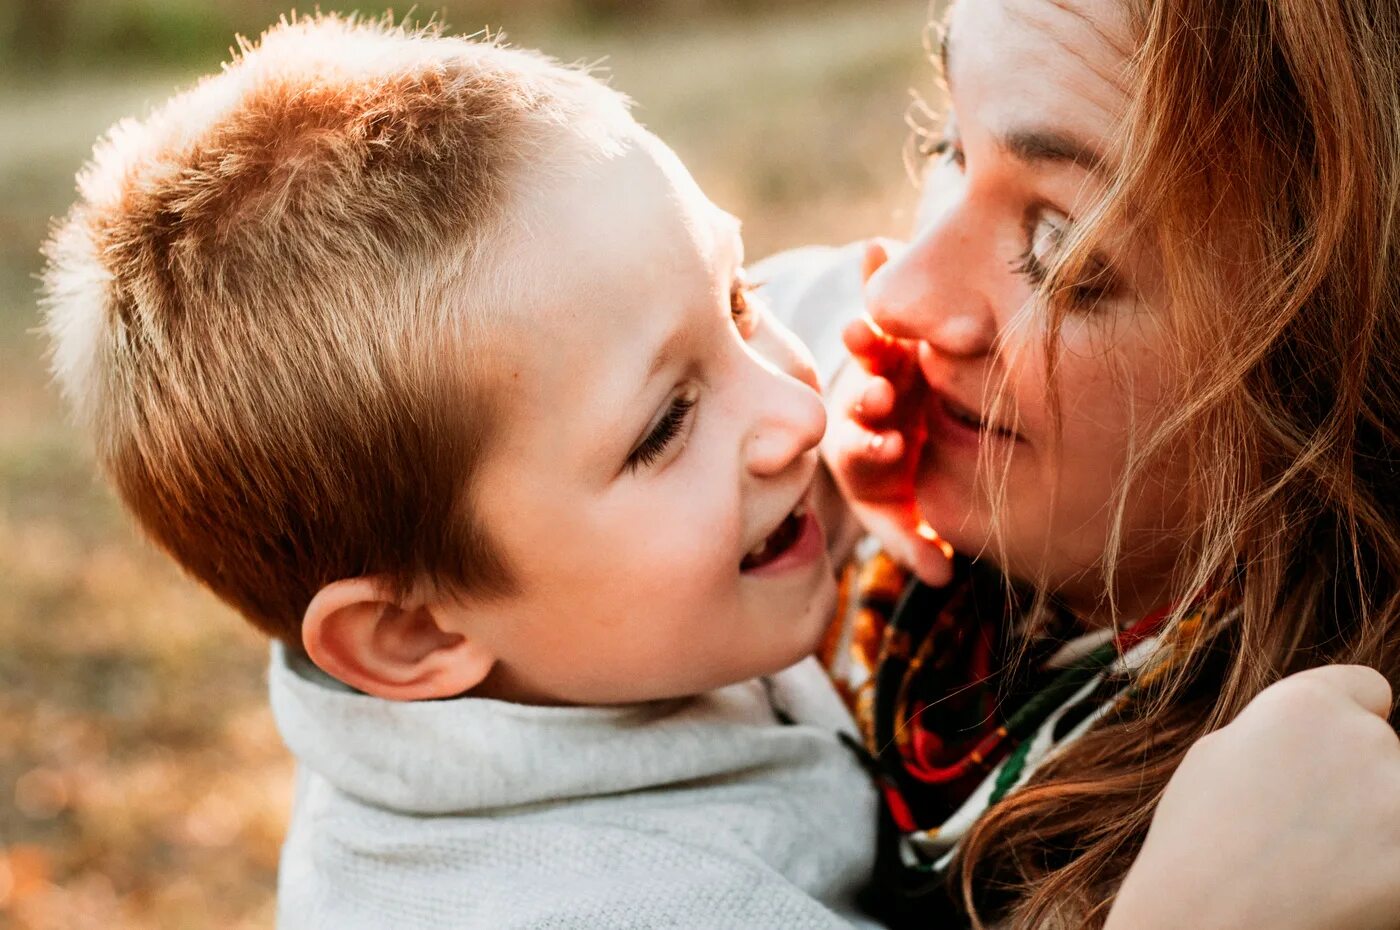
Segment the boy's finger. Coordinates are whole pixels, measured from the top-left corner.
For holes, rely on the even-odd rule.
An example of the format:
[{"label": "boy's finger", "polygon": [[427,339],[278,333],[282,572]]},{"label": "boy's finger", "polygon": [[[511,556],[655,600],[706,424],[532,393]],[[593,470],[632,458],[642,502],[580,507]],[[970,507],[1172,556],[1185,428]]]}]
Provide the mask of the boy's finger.
[{"label": "boy's finger", "polygon": [[868,383],[851,407],[851,415],[868,427],[873,427],[893,413],[896,399],[896,394],[893,386],[889,380],[880,376],[875,376]]},{"label": "boy's finger", "polygon": [[912,362],[912,354],[908,346],[880,331],[868,315],[864,314],[846,325],[842,332],[842,339],[847,349],[858,363],[869,372],[881,375],[894,373],[907,367]]},{"label": "boy's finger", "polygon": [[944,586],[952,580],[953,568],[951,559],[941,547],[928,541],[920,539],[917,543],[911,546],[908,558],[908,567],[925,584],[935,588]]},{"label": "boy's finger", "polygon": [[823,445],[824,455],[848,493],[856,497],[868,495],[882,497],[892,481],[898,477],[898,466],[906,448],[904,437],[895,431],[875,432],[863,428],[850,420],[833,428]]},{"label": "boy's finger", "polygon": [[949,550],[911,530],[912,523],[919,522],[916,514],[905,512],[889,515],[868,510],[861,514],[869,524],[868,528],[876,535],[892,557],[915,574],[921,581],[932,587],[942,587],[952,580],[953,566]]},{"label": "boy's finger", "polygon": [[862,259],[862,281],[867,282],[889,259],[888,251],[880,240],[869,240],[866,245]]},{"label": "boy's finger", "polygon": [[864,453],[858,460],[871,466],[876,466],[883,470],[900,460],[905,450],[904,436],[896,430],[884,430],[870,433],[865,443]]}]

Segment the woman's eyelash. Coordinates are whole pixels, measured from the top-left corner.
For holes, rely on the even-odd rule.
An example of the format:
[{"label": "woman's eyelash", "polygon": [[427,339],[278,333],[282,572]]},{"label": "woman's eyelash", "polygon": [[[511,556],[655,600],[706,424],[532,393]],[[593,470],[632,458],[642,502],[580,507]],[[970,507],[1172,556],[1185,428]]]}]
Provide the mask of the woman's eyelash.
[{"label": "woman's eyelash", "polygon": [[1025,277],[1036,287],[1042,286],[1048,278],[1048,270],[1035,256],[1033,251],[1034,245],[1027,245],[1023,252],[1012,262],[1013,271]]},{"label": "woman's eyelash", "polygon": [[698,398],[693,394],[685,394],[677,396],[651,431],[628,457],[626,464],[626,469],[633,472],[642,467],[649,466],[658,460],[682,430],[691,411],[696,405]]},{"label": "woman's eyelash", "polygon": [[918,151],[921,156],[928,160],[947,158],[955,164],[961,166],[963,162],[962,152],[953,139],[945,136],[928,136],[921,139],[918,146]]},{"label": "woman's eyelash", "polygon": [[[1066,285],[1059,290],[1076,309],[1083,311],[1090,310],[1114,294],[1118,287],[1118,283],[1107,263],[1095,258],[1091,258],[1085,275],[1080,281]],[[1035,288],[1042,288],[1049,279],[1050,269],[1035,255],[1036,243],[1033,227],[1027,231],[1028,242],[1024,250],[1012,263],[1013,271],[1025,277]]]}]

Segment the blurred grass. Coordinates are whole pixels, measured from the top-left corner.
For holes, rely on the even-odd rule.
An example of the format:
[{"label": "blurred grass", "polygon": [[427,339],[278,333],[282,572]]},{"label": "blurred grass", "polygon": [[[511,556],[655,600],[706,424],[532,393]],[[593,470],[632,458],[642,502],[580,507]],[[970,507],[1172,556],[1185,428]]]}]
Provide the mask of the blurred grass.
[{"label": "blurred grass", "polygon": [[[91,68],[95,63],[201,63],[228,50],[233,34],[254,35],[280,15],[294,9],[309,13],[317,8],[336,9],[344,5],[307,2],[290,4],[284,0],[8,0],[0,8],[0,67],[19,74],[35,69],[46,76],[56,68]],[[851,0],[530,0],[438,0],[398,3],[373,0],[352,5],[361,16],[393,15],[418,21],[444,19],[461,31],[469,32],[508,21],[514,27],[583,35],[638,26],[648,29],[662,23],[703,28],[711,20],[787,9],[813,15]]]},{"label": "blurred grass", "polygon": [[[45,376],[34,301],[39,245],[51,217],[61,214],[73,197],[73,177],[97,134],[118,117],[138,112],[217,63],[228,37],[211,47],[196,28],[188,61],[98,55],[81,68],[71,49],[32,67],[0,73],[0,352],[0,731],[0,928],[234,928],[271,926],[277,852],[290,799],[291,764],[275,735],[264,699],[264,645],[230,612],[183,578],[138,537],[93,473],[81,439],[68,426]],[[930,84],[918,37],[928,9],[924,0],[795,4],[743,15],[702,16],[700,0],[669,0],[663,10],[692,4],[691,16],[620,17],[624,4],[588,3],[589,17],[573,16],[563,0],[542,0],[526,17],[498,19],[519,44],[542,46],[565,59],[604,60],[616,86],[636,98],[638,116],[678,150],[714,200],[745,219],[749,253],[754,258],[791,245],[903,232],[913,195],[900,159],[909,89]]]}]

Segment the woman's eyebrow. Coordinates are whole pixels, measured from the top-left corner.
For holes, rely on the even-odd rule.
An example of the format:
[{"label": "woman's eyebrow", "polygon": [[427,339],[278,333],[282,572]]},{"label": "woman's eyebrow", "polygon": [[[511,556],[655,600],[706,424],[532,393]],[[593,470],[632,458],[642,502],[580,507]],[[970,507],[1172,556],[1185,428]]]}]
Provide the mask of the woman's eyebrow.
[{"label": "woman's eyebrow", "polygon": [[1108,174],[1108,167],[1102,155],[1090,145],[1070,135],[1055,130],[1033,129],[1013,129],[999,136],[998,144],[1007,154],[1029,165],[1052,164],[1071,164],[1093,173]]},{"label": "woman's eyebrow", "polygon": [[951,22],[946,20],[940,28],[941,34],[938,51],[943,81],[946,88],[951,89]]}]

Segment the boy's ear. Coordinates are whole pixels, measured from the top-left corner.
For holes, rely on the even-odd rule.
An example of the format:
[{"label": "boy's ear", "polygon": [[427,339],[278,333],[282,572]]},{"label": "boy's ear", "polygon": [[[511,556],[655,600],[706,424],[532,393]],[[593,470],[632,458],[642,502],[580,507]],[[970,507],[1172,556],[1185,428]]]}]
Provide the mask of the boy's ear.
[{"label": "boy's ear", "polygon": [[307,608],[302,625],[303,644],[310,659],[326,673],[360,691],[391,700],[426,700],[459,696],[483,682],[497,661],[493,653],[461,632],[443,623],[448,612],[435,602],[403,601],[385,581],[371,576],[335,581],[320,590]]}]

